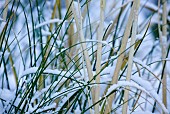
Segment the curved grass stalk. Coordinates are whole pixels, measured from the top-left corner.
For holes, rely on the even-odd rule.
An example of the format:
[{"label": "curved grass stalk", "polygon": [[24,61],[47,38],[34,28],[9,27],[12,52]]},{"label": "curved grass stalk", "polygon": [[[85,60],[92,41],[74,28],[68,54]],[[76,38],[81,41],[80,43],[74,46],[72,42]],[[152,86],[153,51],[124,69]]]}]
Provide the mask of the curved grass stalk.
[{"label": "curved grass stalk", "polygon": [[[47,44],[47,49],[45,53],[44,60],[48,59],[47,58],[48,53],[49,55],[49,50],[50,50],[49,46],[51,38],[51,36],[48,36],[47,39],[46,46]],[[40,76],[39,80],[39,84],[41,84],[43,85],[39,86],[39,90],[43,88],[45,86],[44,83],[41,83],[44,81],[44,77],[42,76]],[[57,0],[56,0],[52,14],[51,19],[54,19],[55,17],[57,6]],[[53,27],[53,23],[50,23],[50,31],[52,31]]]},{"label": "curved grass stalk", "polygon": [[[71,23],[69,28],[68,29],[68,37],[69,35],[68,42],[68,47],[70,47],[76,44],[78,37],[78,35],[77,34],[73,35],[74,32],[75,34],[74,25],[75,24]],[[76,46],[72,48],[71,48],[69,53],[71,57],[75,56],[77,52],[78,51]],[[70,3],[71,2],[66,0],[66,4],[67,10],[69,7]],[[70,23],[72,21],[72,17],[74,16],[70,16],[68,19]],[[77,58],[73,59],[76,61],[78,58],[78,56],[75,57]],[[78,67],[79,62],[78,60],[77,65]],[[71,11],[70,9],[69,13]]]},{"label": "curved grass stalk", "polygon": [[[4,41],[7,45],[7,49],[10,54],[9,55],[9,59],[11,66],[14,77],[16,86],[18,83],[18,78],[17,73],[15,67],[14,62],[12,57],[10,48],[6,39],[4,37]],[[8,11],[8,7],[9,1],[7,0],[5,2],[5,8],[3,12],[3,20],[6,20]],[[10,18],[14,17],[13,16],[12,14]],[[1,40],[1,39],[0,38],[0,40]],[[2,40],[2,42],[3,42],[3,41]]]},{"label": "curved grass stalk", "polygon": [[[166,47],[167,45],[166,46],[167,38],[167,25],[166,27],[167,23],[167,8],[166,10],[167,6],[167,1],[166,0],[162,0],[163,4],[163,11],[162,18],[163,22],[162,31],[162,37],[160,37],[162,41],[161,43],[162,47],[162,58],[165,59],[166,59],[166,55],[167,51]],[[163,61],[163,68],[164,70],[165,69],[164,71],[163,69],[163,79],[162,78],[163,82],[162,89],[163,102],[165,106],[166,108],[167,106],[167,88],[166,90],[167,86],[167,81],[166,77],[167,79],[166,72],[166,66],[164,67],[164,65],[166,61]]]},{"label": "curved grass stalk", "polygon": [[[98,83],[98,84],[95,88],[95,101],[96,103],[99,99],[100,95],[100,83],[99,85],[100,81],[100,77],[101,63],[102,46],[102,44],[100,43],[98,43],[97,48],[97,55],[96,70],[96,75],[97,73],[96,79],[96,83]],[[107,1],[103,0],[100,0],[100,21],[98,35],[98,41],[101,42],[102,40],[104,25],[104,16],[105,2]],[[99,103],[95,105],[95,114],[99,114],[100,110],[99,112]]]},{"label": "curved grass stalk", "polygon": [[[132,30],[132,36],[130,45],[133,45],[130,49],[129,57],[128,62],[128,67],[127,72],[126,81],[130,81],[131,79],[131,75],[133,64],[133,57],[134,53],[135,49],[134,51],[134,46],[133,44],[135,43],[137,31],[138,25],[138,11],[140,3],[140,0],[136,1],[139,3],[137,3],[138,5],[137,7],[134,11],[134,20]],[[131,88],[127,87],[127,89],[125,89],[125,93],[124,98],[125,104],[124,102],[122,114],[127,114],[128,110],[128,102],[125,101],[128,101],[129,97],[129,91],[127,91]]]},{"label": "curved grass stalk", "polygon": [[7,15],[8,11],[8,7],[9,1],[7,0],[5,0],[5,8],[3,12],[3,20],[6,20]]},{"label": "curved grass stalk", "polygon": [[[71,6],[73,14],[76,24],[77,30],[79,32],[78,34],[80,38],[80,42],[85,42],[85,40],[82,28],[82,18],[81,14],[79,0],[78,3],[78,9],[75,8],[75,7],[73,2]],[[87,50],[85,50],[86,48],[86,44],[84,43],[81,44],[83,51],[84,49],[83,53],[86,64],[88,74],[89,80],[93,82],[92,80],[93,80],[92,66],[91,65],[89,55]],[[92,88],[92,97],[94,103],[94,88]],[[77,12],[75,11],[78,10]]]},{"label": "curved grass stalk", "polygon": [[[162,31],[161,33],[160,26],[161,28],[160,23],[160,0],[158,0],[158,22],[159,20],[158,25],[158,30],[160,39],[160,43],[162,50],[162,59],[166,59],[167,53],[166,45],[167,35],[167,25],[166,27],[167,21],[167,10],[166,12],[167,1],[165,0],[163,0],[163,11],[162,18],[163,22],[162,27]],[[167,91],[166,87],[167,87],[166,70],[166,61],[163,61],[162,64],[163,68],[162,71],[161,80],[163,80],[159,82],[159,84],[158,88],[157,93],[159,93],[161,82],[162,84],[162,96],[164,105],[167,107]],[[156,102],[154,102],[154,106],[152,110],[153,113],[155,110]]]},{"label": "curved grass stalk", "polygon": [[[115,68],[111,83],[114,84],[116,84],[118,80],[119,73],[121,69],[121,66],[123,62],[123,60],[125,53],[123,53],[126,48],[127,42],[130,34],[130,30],[132,26],[132,24],[134,17],[133,19],[134,15],[134,10],[137,10],[138,2],[139,1],[135,0],[134,2],[133,0],[133,5],[130,13],[126,27],[123,38],[122,37],[122,41],[120,51],[119,53],[121,54],[118,58],[116,65],[116,68]],[[110,105],[112,108],[112,102],[115,96],[115,94],[112,94],[109,98],[108,102],[109,102],[106,106],[106,108],[105,113],[109,113],[110,112],[109,107]]]}]

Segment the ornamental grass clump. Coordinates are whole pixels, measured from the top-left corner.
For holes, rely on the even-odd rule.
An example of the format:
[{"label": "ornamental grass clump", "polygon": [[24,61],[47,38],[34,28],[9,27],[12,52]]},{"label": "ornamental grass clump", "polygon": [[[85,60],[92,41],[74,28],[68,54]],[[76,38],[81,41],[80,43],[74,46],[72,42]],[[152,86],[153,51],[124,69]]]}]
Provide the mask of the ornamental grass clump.
[{"label": "ornamental grass clump", "polygon": [[53,113],[60,114],[67,113],[72,114],[76,113],[87,114],[109,114],[124,113],[122,114],[144,113],[169,114],[170,110],[168,97],[170,94],[169,86],[170,82],[168,65],[170,65],[169,52],[170,48],[169,41],[169,24],[170,20],[169,9],[170,3],[165,0],[152,1],[144,0],[110,0],[56,0],[1,0],[0,9],[0,88],[0,112],[5,113],[13,113],[17,114],[24,113]]}]

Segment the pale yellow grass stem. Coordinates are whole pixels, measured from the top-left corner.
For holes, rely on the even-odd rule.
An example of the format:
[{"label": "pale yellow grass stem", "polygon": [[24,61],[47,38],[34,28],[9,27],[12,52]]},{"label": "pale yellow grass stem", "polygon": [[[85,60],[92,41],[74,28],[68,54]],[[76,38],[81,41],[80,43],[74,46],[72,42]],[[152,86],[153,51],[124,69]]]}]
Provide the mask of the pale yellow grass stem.
[{"label": "pale yellow grass stem", "polygon": [[[99,85],[100,81],[100,75],[101,65],[102,49],[102,44],[100,43],[98,43],[97,48],[97,57],[96,68],[96,72],[97,76],[95,82],[96,80],[97,86],[95,88],[95,101],[96,103],[99,99],[100,95],[100,83]],[[103,0],[100,0],[100,21],[98,33],[98,41],[101,42],[102,40],[104,25],[104,16],[105,2],[107,1]],[[99,112],[99,103],[95,105],[95,114],[99,114],[100,110]]]},{"label": "pale yellow grass stem", "polygon": [[[82,18],[81,14],[79,0],[78,3],[78,11],[75,10],[77,10],[74,5],[74,2],[71,7],[72,9],[73,15],[75,20],[78,33],[80,40],[80,42],[85,42],[85,40],[82,27]],[[92,80],[93,78],[92,67],[90,61],[89,55],[87,49],[86,43],[81,43],[82,49],[83,49],[83,53],[86,64],[88,74],[89,80]],[[94,103],[94,90],[92,87],[92,97]]]},{"label": "pale yellow grass stem", "polygon": [[[163,4],[163,11],[162,18],[163,22],[162,27],[162,37],[160,37],[161,39],[162,53],[162,59],[165,59],[166,57],[167,49],[166,48],[167,44],[166,46],[167,38],[167,0],[162,0]],[[162,90],[163,102],[165,106],[166,108],[167,106],[167,88],[166,90],[167,85],[166,72],[166,67],[165,65],[165,69],[163,73],[163,81]],[[165,63],[165,62],[164,60],[163,63],[163,67]]]},{"label": "pale yellow grass stem", "polygon": [[[9,59],[11,66],[14,77],[16,84],[17,86],[18,82],[18,78],[17,74],[14,63],[13,59],[11,55],[10,47],[8,45],[7,48],[7,49],[10,54],[9,55]],[[8,5],[9,1],[7,0],[5,2],[5,7],[3,13],[3,20],[6,21],[8,10]],[[6,39],[3,40],[6,42],[7,42],[7,46],[8,44],[8,42],[6,40]],[[13,15],[10,17],[11,18]]]},{"label": "pale yellow grass stem", "polygon": [[[124,55],[124,51],[126,48],[127,42],[130,34],[130,30],[132,26],[132,24],[134,17],[133,19],[134,15],[134,10],[136,10],[138,5],[138,1],[136,0],[133,2],[133,4],[128,20],[125,30],[124,35],[122,39],[122,41],[120,51],[119,53],[120,55],[118,58],[115,70],[114,71],[114,75],[113,75],[111,83],[114,84],[116,84],[118,80],[119,72],[120,72],[123,60],[125,53]],[[115,96],[115,94],[111,94],[113,95],[110,95],[108,100],[108,104],[106,104],[105,114],[106,113],[108,113],[112,110],[108,110],[111,109],[112,105],[112,102]]]},{"label": "pale yellow grass stem", "polygon": [[[131,75],[133,64],[133,57],[134,53],[135,49],[134,51],[134,46],[133,44],[135,43],[137,31],[138,25],[138,20],[137,22],[138,18],[138,10],[139,6],[136,6],[138,7],[134,10],[134,20],[132,30],[132,35],[130,45],[132,45],[132,47],[130,49],[128,62],[128,66],[127,71],[126,80],[129,81],[131,80]],[[123,106],[122,114],[127,114],[128,108],[129,91],[130,87],[127,86],[125,89],[124,102],[125,102]],[[140,5],[140,0],[137,0],[135,1],[139,3],[137,4]]]}]

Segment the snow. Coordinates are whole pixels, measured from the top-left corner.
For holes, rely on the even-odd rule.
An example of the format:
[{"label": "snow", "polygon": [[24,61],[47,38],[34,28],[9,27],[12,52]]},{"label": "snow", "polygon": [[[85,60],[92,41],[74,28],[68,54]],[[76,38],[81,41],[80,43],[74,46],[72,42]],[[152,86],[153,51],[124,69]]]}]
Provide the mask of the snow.
[{"label": "snow", "polygon": [[[34,112],[35,113],[36,112],[36,113],[41,113],[45,111],[48,111],[48,110],[53,109],[56,107],[56,103],[53,103],[51,104],[42,108],[38,108],[38,106],[39,104],[38,104],[33,107],[29,104],[29,108],[28,111],[26,112],[26,114],[29,114]],[[37,109],[38,108],[38,109]]]},{"label": "snow", "polygon": [[14,92],[9,91],[11,90],[5,89],[0,89],[0,98],[6,101],[9,101],[13,99],[14,97]]},{"label": "snow", "polygon": [[47,92],[47,89],[48,91],[50,86],[48,86],[39,91],[35,92],[35,94],[31,100],[31,104],[32,103],[37,99],[44,93]]},{"label": "snow", "polygon": [[157,100],[157,101],[161,106],[165,112],[169,113],[167,109],[165,108],[164,104],[163,104],[161,99],[154,89],[149,81],[144,80],[141,78],[137,76],[133,76],[132,79],[133,80],[136,82],[148,91],[153,98]]},{"label": "snow", "polygon": [[57,19],[52,19],[47,21],[46,21],[35,26],[35,29],[37,29],[43,26],[51,23],[55,23],[68,22],[67,20],[63,21],[65,20]]},{"label": "snow", "polygon": [[143,35],[141,34],[137,34],[136,36],[136,40],[141,40],[143,37]]},{"label": "snow", "polygon": [[[65,101],[66,102],[72,95],[80,89],[81,89],[81,85],[76,84],[70,89],[63,88],[60,92],[56,92],[52,93],[52,94],[49,99],[55,98],[55,99],[59,98],[63,96],[67,96],[62,100]],[[40,98],[40,94],[41,95],[48,91],[48,90],[53,88],[57,86],[55,85],[59,82],[57,81],[56,81],[51,85],[47,86],[47,87],[42,89],[41,91],[37,91],[31,100],[31,102],[32,104],[35,100]],[[42,104],[38,104],[37,105],[33,107],[30,105],[29,107],[29,111],[26,113],[32,113],[33,111],[37,110],[36,111],[37,113],[40,112],[47,110],[47,109],[56,108],[56,104],[54,102],[53,104],[46,106],[43,108],[36,110],[37,108],[39,107],[37,106]],[[60,110],[60,107],[59,107],[55,110]],[[63,103],[64,105],[64,102],[61,104],[60,103],[61,107]],[[72,89],[73,88],[75,89]]]},{"label": "snow", "polygon": [[69,49],[65,48],[62,48],[64,49],[61,49],[61,51],[57,53],[56,52],[56,56],[60,56],[59,55]]},{"label": "snow", "polygon": [[[59,75],[67,77],[70,77],[72,74],[73,73],[75,72],[73,71],[68,72],[66,71],[55,69],[46,69],[42,72],[45,74],[50,74]],[[20,77],[22,77],[29,74],[33,74],[37,72],[38,68],[39,67],[32,67],[30,68],[25,70]],[[80,73],[78,71],[75,75],[74,73],[74,77],[78,77],[77,78],[81,76],[82,77]],[[83,70],[80,70],[80,72],[83,72]]]},{"label": "snow", "polygon": [[80,111],[79,107],[75,107],[77,108],[75,109],[74,113],[80,114],[81,113],[81,109]]},{"label": "snow", "polygon": [[142,5],[155,11],[159,10],[158,9],[158,7],[152,3],[148,1],[144,0],[141,0],[141,5]]},{"label": "snow", "polygon": [[112,48],[111,44],[110,44],[105,41],[93,40],[87,39],[86,42],[94,42],[101,43],[105,45],[110,47],[111,48]]},{"label": "snow", "polygon": [[43,108],[39,109],[35,112],[40,113],[42,112],[56,107],[56,103],[52,103],[54,104],[51,104],[47,106],[46,106]]},{"label": "snow", "polygon": [[41,31],[43,36],[47,36],[53,34],[50,32],[46,31],[42,29]]},{"label": "snow", "polygon": [[38,67],[34,67],[30,68],[24,71],[20,77],[22,77],[22,76],[34,73],[36,73],[38,69]]},{"label": "snow", "polygon": [[166,36],[162,36],[162,45],[166,47],[167,47],[168,43],[167,45],[167,37]]},{"label": "snow", "polygon": [[106,95],[107,96],[108,95],[114,90],[118,88],[123,86],[127,86],[136,87],[136,88],[141,90],[144,91],[144,92],[149,94],[144,88],[140,86],[133,82],[127,81],[120,81],[116,84],[114,84],[111,86],[110,87],[107,92]]},{"label": "snow", "polygon": [[1,33],[6,24],[7,23],[3,21],[1,22],[0,23],[0,33]]},{"label": "snow", "polygon": [[133,60],[134,62],[139,64],[148,70],[153,73],[152,69],[145,64],[140,60],[134,57]]},{"label": "snow", "polygon": [[0,58],[2,56],[3,52],[0,52]]},{"label": "snow", "polygon": [[58,98],[65,95],[64,99],[63,97],[63,102],[60,104],[61,106],[58,106],[56,110],[59,111],[61,108],[62,105],[66,103],[64,102],[67,102],[70,97],[74,94],[76,94],[74,93],[81,89],[81,85],[80,85],[77,84],[72,87],[75,89],[67,89],[63,90],[59,93],[53,95],[52,97]]},{"label": "snow", "polygon": [[148,111],[136,111],[131,114],[154,114],[152,112]]},{"label": "snow", "polygon": [[[10,53],[6,51],[4,54],[5,57],[9,57],[9,55]],[[3,53],[3,52],[0,51],[0,59],[2,57]]]},{"label": "snow", "polygon": [[[144,88],[147,88],[147,91],[151,91],[154,90],[154,89],[149,81],[147,81],[138,76],[133,76],[131,77],[132,79],[133,80]],[[157,94],[157,93],[156,92],[156,94]]]},{"label": "snow", "polygon": [[[136,81],[140,82],[141,86],[140,86],[137,84],[133,82],[129,81],[120,81],[116,84],[113,84],[108,90],[106,94],[107,97],[113,90],[114,90],[118,88],[123,86],[127,86],[134,87],[144,92],[154,98],[159,104],[162,108],[165,113],[168,114],[169,114],[169,112],[166,108],[162,102],[162,101],[153,88],[150,88],[152,87],[147,81],[143,81],[142,79],[142,82],[140,78],[138,78],[134,81]],[[137,77],[133,78],[135,79]],[[150,86],[151,86],[151,87],[147,87]]]}]

